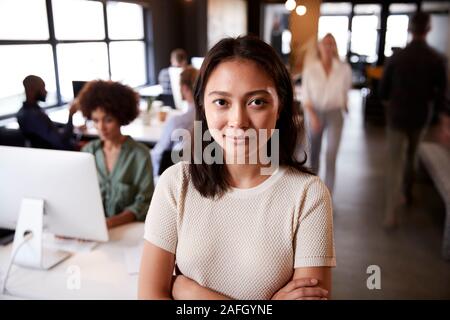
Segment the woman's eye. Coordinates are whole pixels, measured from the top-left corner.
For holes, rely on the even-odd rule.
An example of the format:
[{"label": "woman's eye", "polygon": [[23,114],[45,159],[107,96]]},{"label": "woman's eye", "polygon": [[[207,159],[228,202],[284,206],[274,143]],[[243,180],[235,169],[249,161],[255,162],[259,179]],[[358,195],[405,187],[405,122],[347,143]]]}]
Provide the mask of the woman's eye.
[{"label": "woman's eye", "polygon": [[267,102],[265,100],[261,99],[255,99],[253,100],[252,100],[250,104],[254,106],[260,107],[266,104]]},{"label": "woman's eye", "polygon": [[213,103],[220,107],[224,107],[226,105],[226,101],[223,99],[218,99],[214,101],[213,102]]}]

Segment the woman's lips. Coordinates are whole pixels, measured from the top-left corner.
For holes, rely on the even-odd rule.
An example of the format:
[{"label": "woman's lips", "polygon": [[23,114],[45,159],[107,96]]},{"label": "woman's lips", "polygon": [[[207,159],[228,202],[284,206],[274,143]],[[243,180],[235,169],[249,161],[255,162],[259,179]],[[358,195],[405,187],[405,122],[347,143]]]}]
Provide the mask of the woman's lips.
[{"label": "woman's lips", "polygon": [[250,137],[244,136],[232,136],[224,135],[224,138],[229,141],[235,144],[242,144],[246,142],[249,138]]}]

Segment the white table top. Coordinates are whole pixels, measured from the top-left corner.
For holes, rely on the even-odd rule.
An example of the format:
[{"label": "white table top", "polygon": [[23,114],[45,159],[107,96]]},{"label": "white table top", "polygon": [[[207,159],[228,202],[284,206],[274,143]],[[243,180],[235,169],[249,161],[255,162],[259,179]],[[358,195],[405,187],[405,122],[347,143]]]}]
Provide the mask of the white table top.
[{"label": "white table top", "polygon": [[163,89],[161,85],[151,85],[153,86],[149,86],[143,87],[137,90],[140,96],[143,97],[156,97],[163,93]]},{"label": "white table top", "polygon": [[[61,299],[65,300],[76,299],[137,299],[138,274],[128,274],[125,259],[125,252],[132,250],[139,252],[135,249],[143,244],[143,235],[144,223],[137,222],[115,228],[110,231],[110,241],[99,245],[92,251],[77,253],[48,271],[23,268],[18,266],[13,266],[7,283],[7,292],[5,296],[0,296],[0,299],[12,299],[16,298],[31,299]],[[12,247],[12,243],[4,247],[0,246],[0,270],[4,275]],[[81,279],[79,289],[71,289],[68,285],[71,275],[70,271],[73,266],[79,267]]]}]

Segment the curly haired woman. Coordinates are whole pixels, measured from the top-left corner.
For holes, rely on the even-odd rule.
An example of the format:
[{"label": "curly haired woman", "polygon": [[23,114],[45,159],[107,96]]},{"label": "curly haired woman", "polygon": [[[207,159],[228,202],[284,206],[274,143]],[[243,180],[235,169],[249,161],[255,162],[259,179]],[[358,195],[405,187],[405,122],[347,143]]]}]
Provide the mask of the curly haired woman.
[{"label": "curly haired woman", "polygon": [[85,146],[82,151],[92,153],[95,158],[103,203],[108,229],[134,221],[144,221],[154,189],[152,171],[152,166],[148,147],[133,140],[130,136],[126,136],[121,133],[121,127],[130,123],[138,116],[139,97],[131,88],[117,82],[97,80],[90,82],[84,86],[78,97],[81,110],[84,116],[93,122],[98,132],[100,139],[92,141]]}]

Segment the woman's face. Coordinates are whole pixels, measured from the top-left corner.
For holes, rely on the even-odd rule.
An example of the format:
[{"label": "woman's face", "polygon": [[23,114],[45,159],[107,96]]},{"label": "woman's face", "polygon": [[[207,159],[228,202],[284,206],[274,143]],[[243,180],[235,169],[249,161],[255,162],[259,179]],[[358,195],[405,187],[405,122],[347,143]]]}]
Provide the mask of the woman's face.
[{"label": "woman's face", "polygon": [[335,53],[335,44],[332,37],[328,36],[326,36],[320,41],[319,45],[319,49],[321,56],[327,59],[330,59],[334,57]]},{"label": "woman's face", "polygon": [[226,153],[235,153],[239,146],[246,146],[245,151],[248,156],[249,150],[248,146],[252,139],[249,133],[254,132],[258,133],[265,128],[267,135],[265,141],[258,141],[258,148],[266,143],[275,128],[280,106],[274,81],[254,61],[239,59],[233,59],[219,64],[211,74],[206,85],[204,95],[204,105],[207,124],[213,138],[223,149]]},{"label": "woman's face", "polygon": [[106,113],[103,109],[99,107],[93,111],[91,117],[95,127],[97,130],[101,140],[104,141],[113,139],[120,136],[120,124],[118,120],[114,117]]}]

